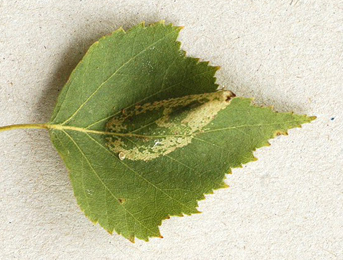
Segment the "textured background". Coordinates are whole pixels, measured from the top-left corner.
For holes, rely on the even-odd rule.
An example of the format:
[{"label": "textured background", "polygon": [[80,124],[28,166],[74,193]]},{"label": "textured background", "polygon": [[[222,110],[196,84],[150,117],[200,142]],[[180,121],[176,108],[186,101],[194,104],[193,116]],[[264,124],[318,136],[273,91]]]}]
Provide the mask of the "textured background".
[{"label": "textured background", "polygon": [[161,228],[164,239],[153,239],[148,243],[137,241],[134,245],[116,234],[112,236],[86,219],[76,203],[65,167],[50,143],[48,135],[44,130],[13,131],[0,133],[0,259],[343,259],[343,129],[342,124],[343,90],[343,1],[297,0],[268,1],[248,0],[149,0],[84,0],[28,1],[0,0],[0,126],[15,123],[40,123],[48,120],[59,92],[71,72],[92,42],[122,25],[126,29],[144,20],[148,23],[164,19],[177,25],[185,25],[180,38],[188,55],[200,57],[222,67],[218,74],[218,82],[241,96],[255,97],[257,103],[274,106],[276,110],[316,115],[318,120],[299,129],[291,130],[288,137],[282,136],[272,140],[272,146],[263,148],[255,153],[259,160],[234,171],[226,180],[231,188],[217,191],[199,204],[202,214],[165,221]]}]

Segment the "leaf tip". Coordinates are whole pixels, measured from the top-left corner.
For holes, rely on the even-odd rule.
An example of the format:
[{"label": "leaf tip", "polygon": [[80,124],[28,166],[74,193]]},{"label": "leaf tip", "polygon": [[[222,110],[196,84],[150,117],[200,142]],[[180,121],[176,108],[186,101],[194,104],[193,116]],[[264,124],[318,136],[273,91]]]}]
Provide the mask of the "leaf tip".
[{"label": "leaf tip", "polygon": [[308,117],[310,121],[310,122],[316,120],[317,118],[317,116],[310,116]]},{"label": "leaf tip", "polygon": [[128,239],[131,243],[135,243],[135,237],[131,235],[132,236],[128,237]]},{"label": "leaf tip", "polygon": [[227,184],[225,183],[224,182],[220,188],[228,188],[231,187]]},{"label": "leaf tip", "polygon": [[213,67],[216,72],[221,69],[221,66],[215,66]]},{"label": "leaf tip", "polygon": [[186,27],[184,26],[176,26],[176,28],[180,31],[184,29]]},{"label": "leaf tip", "polygon": [[126,32],[122,26],[121,26],[114,32],[121,32],[126,33]]}]

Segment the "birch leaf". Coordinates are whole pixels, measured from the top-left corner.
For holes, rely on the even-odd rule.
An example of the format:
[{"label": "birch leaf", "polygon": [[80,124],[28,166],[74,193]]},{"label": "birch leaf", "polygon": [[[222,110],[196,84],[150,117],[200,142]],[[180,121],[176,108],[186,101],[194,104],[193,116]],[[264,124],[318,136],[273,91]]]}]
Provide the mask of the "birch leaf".
[{"label": "birch leaf", "polygon": [[253,105],[250,99],[236,97],[229,91],[217,91],[214,74],[218,68],[193,58],[186,57],[177,40],[180,28],[160,22],[147,27],[143,23],[126,32],[122,29],[102,38],[91,46],[87,53],[73,72],[61,93],[48,126],[52,141],[68,168],[77,202],[90,220],[99,224],[110,233],[114,231],[132,241],[136,238],[147,240],[151,237],[160,237],[159,226],[163,220],[173,216],[179,216],[197,213],[198,201],[204,199],[204,194],[212,193],[213,190],[225,187],[224,177],[233,168],[254,160],[253,151],[257,148],[268,145],[268,140],[278,134],[286,134],[288,129],[310,122],[313,118],[289,113],[277,113],[268,108],[263,108]]}]

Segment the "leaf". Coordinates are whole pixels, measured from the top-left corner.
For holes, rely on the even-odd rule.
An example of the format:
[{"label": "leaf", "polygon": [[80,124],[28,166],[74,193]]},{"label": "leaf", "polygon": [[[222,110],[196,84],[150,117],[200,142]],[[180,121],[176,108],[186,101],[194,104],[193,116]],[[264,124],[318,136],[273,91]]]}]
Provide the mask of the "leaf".
[{"label": "leaf", "polygon": [[147,27],[143,23],[126,32],[122,29],[102,38],[92,45],[67,82],[60,95],[48,127],[53,143],[63,159],[69,171],[75,195],[81,208],[90,220],[98,223],[111,234],[114,230],[133,242],[135,237],[146,240],[150,237],[161,237],[158,226],[170,216],[179,216],[197,213],[198,201],[213,190],[225,187],[224,177],[233,168],[254,160],[253,151],[257,148],[268,145],[268,140],[279,134],[286,134],[288,129],[310,122],[314,118],[290,113],[277,113],[268,108],[255,107],[249,99],[237,98],[229,91],[217,91],[214,75],[218,68],[193,58],[186,57],[184,52],[180,50],[180,43],[176,41],[181,28],[159,22]]}]

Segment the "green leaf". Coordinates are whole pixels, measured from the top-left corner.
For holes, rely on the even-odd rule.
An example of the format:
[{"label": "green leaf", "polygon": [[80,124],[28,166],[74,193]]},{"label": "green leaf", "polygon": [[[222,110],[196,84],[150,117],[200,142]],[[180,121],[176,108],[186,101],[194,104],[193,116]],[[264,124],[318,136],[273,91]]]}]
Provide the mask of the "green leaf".
[{"label": "green leaf", "polygon": [[47,124],[53,143],[69,169],[74,192],[79,205],[89,219],[98,223],[111,234],[114,230],[133,242],[135,237],[146,240],[150,237],[160,237],[159,226],[163,220],[173,216],[189,215],[198,212],[197,208],[199,200],[216,189],[225,187],[224,177],[233,168],[254,160],[253,151],[257,148],[268,145],[268,140],[279,134],[286,134],[288,129],[310,122],[314,118],[288,113],[276,113],[271,109],[254,106],[250,99],[237,98],[229,91],[216,91],[218,87],[215,83],[214,74],[218,68],[193,58],[186,57],[177,40],[180,28],[160,22],[147,27],[143,23],[126,32],[122,29],[102,38],[91,46],[89,50],[72,74],[61,93],[49,124]]}]

